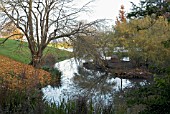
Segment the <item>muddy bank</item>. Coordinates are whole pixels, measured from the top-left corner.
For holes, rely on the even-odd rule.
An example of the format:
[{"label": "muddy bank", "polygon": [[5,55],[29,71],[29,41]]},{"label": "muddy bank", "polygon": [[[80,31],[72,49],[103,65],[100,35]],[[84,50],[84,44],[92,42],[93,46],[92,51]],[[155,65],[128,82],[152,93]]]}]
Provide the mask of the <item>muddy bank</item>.
[{"label": "muddy bank", "polygon": [[146,67],[142,66],[140,67],[136,67],[129,61],[124,61],[114,62],[110,60],[103,60],[103,64],[102,65],[98,65],[92,62],[87,62],[83,63],[83,67],[87,68],[85,69],[95,70],[108,73],[112,73],[110,74],[113,75],[113,76],[125,79],[130,79],[134,78],[141,79],[149,79],[153,77],[152,73],[149,72]]}]

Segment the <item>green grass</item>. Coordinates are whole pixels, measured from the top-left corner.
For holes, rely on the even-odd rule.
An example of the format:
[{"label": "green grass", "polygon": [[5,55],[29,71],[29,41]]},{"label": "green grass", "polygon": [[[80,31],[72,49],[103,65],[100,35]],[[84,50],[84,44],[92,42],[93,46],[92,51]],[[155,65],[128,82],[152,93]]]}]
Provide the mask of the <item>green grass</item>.
[{"label": "green grass", "polygon": [[[2,55],[10,58],[17,61],[27,64],[30,62],[31,58],[30,49],[29,51],[28,44],[25,42],[21,43],[20,41],[12,40],[7,40],[5,43],[0,45],[0,55]],[[66,51],[57,49],[52,47],[47,47],[44,52],[44,56],[45,55],[49,53],[50,53],[54,54],[57,58],[57,62],[71,57],[71,53]],[[5,39],[0,38],[0,42],[1,42]]]}]

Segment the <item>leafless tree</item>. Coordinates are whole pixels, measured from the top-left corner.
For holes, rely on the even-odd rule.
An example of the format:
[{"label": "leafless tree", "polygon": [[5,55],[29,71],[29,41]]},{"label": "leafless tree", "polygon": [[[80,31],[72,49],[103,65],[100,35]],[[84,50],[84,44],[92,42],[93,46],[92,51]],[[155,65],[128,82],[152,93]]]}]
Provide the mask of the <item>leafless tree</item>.
[{"label": "leafless tree", "polygon": [[[67,37],[71,38],[78,34],[84,34],[86,35],[92,31],[88,28],[98,23],[99,22],[98,20],[85,24],[80,23],[82,22],[77,21],[77,17],[78,17],[80,13],[85,12],[88,10],[88,5],[91,1],[81,7],[74,6],[74,1],[76,0],[1,0],[0,3],[0,13],[1,17],[5,20],[9,20],[13,22],[17,28],[19,28],[24,34],[28,42],[29,47],[32,57],[30,64],[34,66],[35,67],[39,67],[43,55],[43,51],[51,41],[60,38]],[[6,21],[2,21],[0,22],[4,22]]]}]

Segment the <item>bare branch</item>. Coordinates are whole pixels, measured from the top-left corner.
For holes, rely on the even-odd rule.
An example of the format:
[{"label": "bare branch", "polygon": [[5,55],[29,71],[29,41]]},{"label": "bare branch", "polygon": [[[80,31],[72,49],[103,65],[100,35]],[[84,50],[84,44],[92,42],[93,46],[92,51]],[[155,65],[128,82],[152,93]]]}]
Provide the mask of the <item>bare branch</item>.
[{"label": "bare branch", "polygon": [[43,51],[45,49],[49,42],[58,38],[68,37],[72,37],[76,35],[81,34],[87,35],[93,32],[88,28],[94,24],[98,21],[90,23],[84,24],[83,24],[77,20],[78,14],[82,12],[86,12],[88,8],[87,7],[93,0],[90,1],[85,4],[81,7],[78,7],[74,6],[74,0],[1,0],[0,3],[0,11],[1,9],[0,15],[4,15],[4,17],[9,19],[12,23],[23,32],[28,42],[30,51],[31,51],[32,57],[32,58],[37,57],[42,57]]},{"label": "bare branch", "polygon": [[0,45],[5,43],[9,38],[16,36],[22,36],[24,34],[13,34],[7,37],[1,42],[0,41]]}]

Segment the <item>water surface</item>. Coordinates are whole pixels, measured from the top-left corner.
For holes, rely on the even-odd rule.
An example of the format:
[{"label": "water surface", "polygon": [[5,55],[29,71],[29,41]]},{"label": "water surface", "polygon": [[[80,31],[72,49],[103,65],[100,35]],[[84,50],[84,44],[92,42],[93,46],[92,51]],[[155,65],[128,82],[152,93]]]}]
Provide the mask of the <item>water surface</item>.
[{"label": "water surface", "polygon": [[[83,96],[89,100],[91,100],[95,103],[98,103],[106,105],[112,103],[114,94],[117,91],[122,91],[124,88],[134,86],[136,82],[137,81],[131,80],[116,78],[110,74],[108,74],[97,71],[88,70],[83,67],[81,63],[76,62],[74,58],[70,58],[72,59],[68,59],[55,64],[55,67],[59,69],[62,73],[61,83],[61,87],[52,87],[49,85],[46,87],[42,88],[42,92],[44,93],[44,99],[49,102],[54,102],[58,104],[64,99],[66,101],[69,99],[75,99],[80,96]],[[140,85],[145,84],[145,81],[138,80],[140,81],[136,83],[142,84]]]}]

